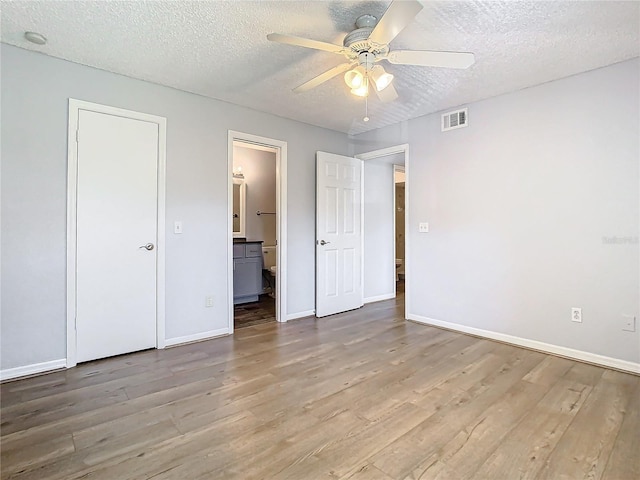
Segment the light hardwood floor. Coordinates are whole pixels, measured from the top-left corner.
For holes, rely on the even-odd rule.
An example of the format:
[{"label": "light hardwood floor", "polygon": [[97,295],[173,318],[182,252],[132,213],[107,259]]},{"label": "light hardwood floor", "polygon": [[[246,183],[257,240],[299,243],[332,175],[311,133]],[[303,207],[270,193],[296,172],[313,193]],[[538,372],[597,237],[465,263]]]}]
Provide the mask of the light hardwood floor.
[{"label": "light hardwood floor", "polygon": [[305,319],[284,324],[262,324],[238,330],[234,336],[158,351],[148,351],[85,364],[71,370],[2,384],[1,479],[177,479],[473,479],[599,479],[632,480],[640,478],[640,377],[401,320],[401,307],[391,300],[325,319]]}]

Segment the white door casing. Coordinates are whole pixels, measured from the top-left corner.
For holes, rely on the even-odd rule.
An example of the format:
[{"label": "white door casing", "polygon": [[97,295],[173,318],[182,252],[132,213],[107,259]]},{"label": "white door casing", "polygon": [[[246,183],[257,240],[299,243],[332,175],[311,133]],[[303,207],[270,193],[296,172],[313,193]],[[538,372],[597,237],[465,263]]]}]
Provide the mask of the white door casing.
[{"label": "white door casing", "polygon": [[165,121],[161,118],[88,103],[70,100],[70,151],[69,174],[70,180],[68,268],[68,289],[68,340],[67,367],[80,362],[164,345],[164,155]]},{"label": "white door casing", "polygon": [[405,318],[408,318],[410,310],[411,289],[409,288],[411,284],[411,263],[410,259],[411,255],[409,228],[410,208],[409,198],[410,188],[410,165],[409,144],[402,144],[356,155],[355,157],[364,161],[376,159],[392,155],[402,154],[404,157],[405,183],[405,207],[404,211],[405,221],[405,257],[404,261],[405,281]]},{"label": "white door casing", "polygon": [[361,221],[362,169],[362,160],[323,152],[317,152],[316,233],[316,316],[321,317],[358,308],[363,305],[362,275],[362,225]]}]

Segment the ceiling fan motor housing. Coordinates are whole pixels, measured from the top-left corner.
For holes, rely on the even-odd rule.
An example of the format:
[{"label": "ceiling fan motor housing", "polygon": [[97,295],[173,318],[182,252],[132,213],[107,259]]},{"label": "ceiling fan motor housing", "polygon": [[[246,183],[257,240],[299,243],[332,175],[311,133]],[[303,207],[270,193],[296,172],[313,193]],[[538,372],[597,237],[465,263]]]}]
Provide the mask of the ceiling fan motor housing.
[{"label": "ceiling fan motor housing", "polygon": [[[358,61],[360,65],[365,65],[368,69],[372,66],[378,56],[383,56],[389,52],[388,45],[381,45],[375,44],[369,40],[369,38],[379,20],[375,16],[366,14],[361,16],[356,20],[355,24],[357,28],[346,35],[343,41],[343,46],[347,48],[354,54],[353,59],[357,56]],[[360,56],[367,51],[373,57],[362,57]]]},{"label": "ceiling fan motor housing", "polygon": [[370,42],[368,42],[368,38],[373,30],[373,27],[362,27],[364,28],[359,28],[351,32],[345,36],[343,43],[344,46],[351,49],[353,51],[358,52],[366,50],[370,47]]}]

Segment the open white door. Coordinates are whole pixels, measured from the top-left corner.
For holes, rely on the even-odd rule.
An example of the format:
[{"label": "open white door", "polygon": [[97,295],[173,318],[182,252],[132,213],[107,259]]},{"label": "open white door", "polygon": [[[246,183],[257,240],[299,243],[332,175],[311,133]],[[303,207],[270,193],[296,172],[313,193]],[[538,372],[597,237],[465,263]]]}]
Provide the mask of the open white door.
[{"label": "open white door", "polygon": [[363,300],[361,266],[362,256],[361,194],[362,160],[323,152],[317,152],[316,239],[316,316],[321,317],[358,308],[363,305]]}]

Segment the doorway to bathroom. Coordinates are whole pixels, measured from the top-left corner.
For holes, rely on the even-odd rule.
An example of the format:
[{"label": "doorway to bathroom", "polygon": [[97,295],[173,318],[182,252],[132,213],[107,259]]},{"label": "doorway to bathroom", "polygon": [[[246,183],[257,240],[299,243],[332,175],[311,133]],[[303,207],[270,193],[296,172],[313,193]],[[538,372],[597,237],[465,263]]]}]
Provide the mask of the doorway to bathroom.
[{"label": "doorway to bathroom", "polygon": [[286,220],[285,203],[286,184],[285,180],[286,142],[235,132],[229,132],[230,213],[229,303],[230,307],[229,329],[231,333],[235,329],[271,322],[285,321],[284,302],[286,290],[284,262],[286,242],[284,238]]}]

